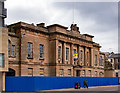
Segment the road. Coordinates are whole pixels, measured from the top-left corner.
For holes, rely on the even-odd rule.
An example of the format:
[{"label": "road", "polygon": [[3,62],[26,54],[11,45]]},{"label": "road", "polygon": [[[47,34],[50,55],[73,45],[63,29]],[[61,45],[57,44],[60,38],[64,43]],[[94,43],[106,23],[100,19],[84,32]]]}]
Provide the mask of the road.
[{"label": "road", "polygon": [[70,88],[72,89],[62,89],[52,90],[37,92],[38,93],[120,93],[120,86],[103,86],[101,87],[89,87],[88,89],[86,88],[76,89]]},{"label": "road", "polygon": [[87,89],[88,88],[74,89],[73,88],[67,89],[63,89],[49,90],[44,91],[32,92],[3,92],[6,93],[120,93],[120,86],[102,86],[100,87],[90,87]]}]

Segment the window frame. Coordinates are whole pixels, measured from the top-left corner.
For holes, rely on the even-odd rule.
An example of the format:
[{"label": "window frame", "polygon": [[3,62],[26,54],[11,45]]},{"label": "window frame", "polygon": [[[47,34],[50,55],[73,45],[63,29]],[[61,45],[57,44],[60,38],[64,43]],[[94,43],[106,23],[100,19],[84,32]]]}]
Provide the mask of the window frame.
[{"label": "window frame", "polygon": [[96,67],[97,63],[97,55],[95,53],[95,62],[94,64]]},{"label": "window frame", "polygon": [[[28,59],[33,59],[33,43],[32,42],[28,42]],[[32,48],[29,46],[32,45]],[[30,56],[29,56],[29,53],[30,53]],[[31,49],[29,50],[29,48]],[[31,51],[29,52],[29,51]]]},{"label": "window frame", "polygon": [[58,46],[58,60],[61,60],[61,46]]},{"label": "window frame", "polygon": [[44,76],[44,68],[40,68],[40,75],[43,76]]},{"label": "window frame", "polygon": [[[12,45],[12,57],[15,57],[15,45]],[[13,48],[14,48],[14,49],[13,50]]]},{"label": "window frame", "polygon": [[66,51],[65,54],[66,52],[65,60],[68,61],[69,59],[69,49],[70,48],[66,47]]},{"label": "window frame", "polygon": [[80,60],[82,64],[83,60],[83,51],[81,50],[80,52],[81,56],[80,55],[81,58]]},{"label": "window frame", "polygon": [[[44,59],[44,46],[45,45],[41,44],[39,46],[39,57],[40,59]],[[42,47],[41,48],[41,46],[42,46]],[[42,50],[41,51],[41,49],[42,49]]]},{"label": "window frame", "polygon": [[89,61],[89,53],[87,51],[87,64]]},{"label": "window frame", "polygon": [[59,69],[59,76],[64,76],[64,69]]},{"label": "window frame", "polygon": [[71,69],[68,69],[68,75],[71,75]]},{"label": "window frame", "polygon": [[[28,75],[33,76],[33,68],[28,68]],[[30,70],[32,71],[29,71]],[[29,73],[30,72],[32,73]]]}]

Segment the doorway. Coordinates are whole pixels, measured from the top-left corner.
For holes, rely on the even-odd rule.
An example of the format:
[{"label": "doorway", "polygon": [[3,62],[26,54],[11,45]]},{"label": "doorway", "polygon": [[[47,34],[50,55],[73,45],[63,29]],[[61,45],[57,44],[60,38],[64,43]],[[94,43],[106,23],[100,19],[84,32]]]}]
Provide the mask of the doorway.
[{"label": "doorway", "polygon": [[5,76],[15,76],[15,70],[14,70],[10,68],[9,67],[9,71],[5,73]]}]

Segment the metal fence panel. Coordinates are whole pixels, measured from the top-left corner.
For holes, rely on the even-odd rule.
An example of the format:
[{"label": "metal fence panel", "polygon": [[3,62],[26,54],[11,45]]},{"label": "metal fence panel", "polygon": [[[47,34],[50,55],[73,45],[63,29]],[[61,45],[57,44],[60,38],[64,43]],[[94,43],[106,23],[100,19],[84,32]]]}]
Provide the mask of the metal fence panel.
[{"label": "metal fence panel", "polygon": [[44,90],[57,89],[70,88],[74,88],[74,85],[76,82],[80,82],[81,87],[83,87],[83,81],[86,80],[87,80],[88,85],[89,87],[94,86],[103,86],[112,85],[116,85],[120,84],[118,82],[118,77],[6,77],[6,87],[5,87],[7,92],[8,92],[12,91],[10,92],[30,91],[37,91]]}]

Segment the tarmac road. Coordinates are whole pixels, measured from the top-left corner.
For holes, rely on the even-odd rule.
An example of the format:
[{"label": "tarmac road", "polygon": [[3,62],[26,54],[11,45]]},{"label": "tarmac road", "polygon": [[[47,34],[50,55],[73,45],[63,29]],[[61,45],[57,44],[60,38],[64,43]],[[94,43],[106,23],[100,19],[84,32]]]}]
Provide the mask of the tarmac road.
[{"label": "tarmac road", "polygon": [[117,86],[106,86],[92,87],[87,88],[89,89],[85,88],[77,89],[72,88],[68,89],[63,89],[49,90],[34,92],[3,92],[6,93],[120,93],[120,86],[116,85]]}]

